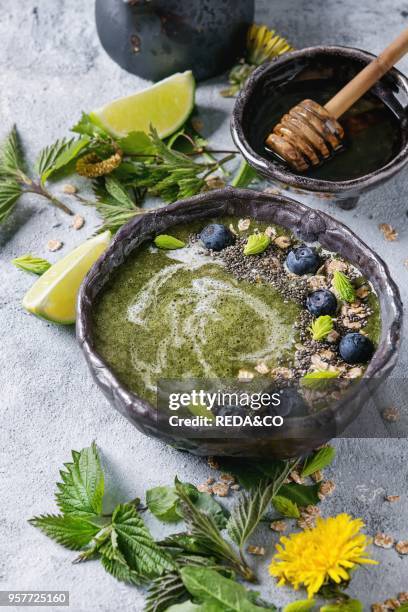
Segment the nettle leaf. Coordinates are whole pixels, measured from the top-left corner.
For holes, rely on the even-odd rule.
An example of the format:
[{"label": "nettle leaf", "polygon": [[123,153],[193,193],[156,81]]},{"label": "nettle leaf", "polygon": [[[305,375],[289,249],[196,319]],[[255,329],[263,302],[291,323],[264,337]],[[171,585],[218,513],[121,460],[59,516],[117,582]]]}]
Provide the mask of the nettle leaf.
[{"label": "nettle leaf", "polygon": [[272,503],[274,507],[282,516],[290,518],[299,518],[300,514],[299,509],[296,503],[289,499],[281,495],[273,497]]},{"label": "nettle leaf", "polygon": [[341,299],[347,302],[351,303],[356,300],[356,293],[354,288],[350,280],[345,274],[340,271],[335,271],[333,277],[333,285],[336,292]]},{"label": "nettle leaf", "polygon": [[179,500],[174,487],[166,486],[159,486],[148,490],[146,493],[146,504],[150,511],[159,519],[165,522],[177,522],[181,520],[182,516],[178,508]]},{"label": "nettle leaf", "polygon": [[134,131],[129,133],[126,137],[118,139],[117,143],[123,152],[128,155],[132,155],[149,156],[155,153],[155,148],[151,141],[149,136],[145,133],[141,131]]},{"label": "nettle leaf", "polygon": [[195,598],[205,604],[209,604],[210,608],[203,608],[215,612],[217,610],[227,610],[231,612],[265,612],[265,608],[262,608],[253,603],[254,595],[241,584],[223,576],[216,571],[208,568],[184,567],[180,572],[183,583],[190,594]]},{"label": "nettle leaf", "polygon": [[170,571],[174,569],[174,565],[170,557],[156,544],[135,507],[131,504],[120,504],[115,510],[112,517],[112,524],[117,536],[117,544],[125,559],[128,565],[139,574],[152,579],[161,575],[166,571]]},{"label": "nettle leaf", "polygon": [[51,263],[44,259],[30,254],[27,254],[13,259],[11,262],[14,266],[22,270],[36,274],[41,275],[45,272],[51,267]]},{"label": "nettle leaf", "polygon": [[91,446],[80,451],[72,451],[73,462],[64,464],[66,469],[59,472],[63,482],[57,484],[58,491],[56,494],[57,505],[63,513],[73,513],[86,516],[93,515],[97,516],[101,514],[102,510],[102,503],[104,491],[104,475],[101,466],[96,444],[94,442]]},{"label": "nettle leaf", "polygon": [[315,472],[323,469],[332,463],[335,457],[336,453],[335,449],[331,446],[327,446],[320,449],[314,454],[306,460],[301,475],[305,477],[309,476]]},{"label": "nettle leaf", "polygon": [[176,604],[184,599],[188,598],[188,593],[177,570],[166,574],[161,577],[154,580],[149,589],[145,604],[144,612],[167,612],[168,607]]},{"label": "nettle leaf", "polygon": [[74,125],[71,131],[82,135],[86,135],[92,138],[100,138],[104,140],[110,140],[111,138],[109,134],[102,128],[98,125],[94,123],[91,116],[83,112],[81,118],[78,123]]},{"label": "nettle leaf", "polygon": [[201,492],[197,491],[197,495],[193,501],[195,508],[204,513],[212,518],[219,529],[224,529],[227,525],[230,514],[228,510],[215,500],[209,493]]},{"label": "nettle leaf", "polygon": [[283,608],[283,612],[310,612],[316,606],[316,601],[312,599],[306,600],[299,600],[291,603],[287,605]]},{"label": "nettle leaf", "polygon": [[288,499],[301,507],[309,505],[315,505],[319,503],[320,499],[318,495],[321,486],[318,483],[313,485],[306,485],[294,483],[290,483],[282,485],[279,491],[280,495]]},{"label": "nettle leaf", "polygon": [[118,180],[111,176],[107,176],[105,179],[105,186],[108,193],[118,202],[127,209],[131,210],[135,210],[135,202],[131,198],[128,193],[126,189]]},{"label": "nettle leaf", "polygon": [[232,540],[241,548],[245,543],[258,525],[265,513],[271,501],[274,494],[274,483],[267,485],[265,483],[258,486],[256,490],[250,494],[246,493],[241,494],[240,498],[236,505],[233,507],[230,518],[227,525],[228,532]]},{"label": "nettle leaf", "polygon": [[146,583],[146,579],[128,566],[126,562],[124,563],[117,560],[113,558],[103,555],[101,561],[103,568],[116,579],[120,581],[138,586],[142,585]]},{"label": "nettle leaf", "polygon": [[166,612],[204,612],[202,606],[200,605],[195,604],[190,600],[189,600],[180,604],[176,604],[171,606],[172,607],[167,608]]},{"label": "nettle leaf", "polygon": [[310,372],[303,376],[300,382],[303,387],[313,390],[322,390],[326,389],[330,380],[337,379],[339,375],[339,371],[320,370]]},{"label": "nettle leaf", "polygon": [[20,140],[17,130],[16,125],[14,125],[2,144],[0,150],[0,177],[20,177],[24,172],[25,166],[25,162]]},{"label": "nettle leaf", "polygon": [[88,136],[84,136],[78,139],[73,138],[69,140],[65,139],[58,140],[54,143],[44,148],[40,153],[36,162],[36,169],[41,179],[41,183],[45,183],[51,174],[62,168],[78,157],[79,153],[88,145],[90,140]]},{"label": "nettle leaf", "polygon": [[322,340],[332,331],[333,327],[333,321],[331,315],[322,315],[313,321],[310,328],[312,335],[313,340],[318,341]]},{"label": "nettle leaf", "polygon": [[79,550],[91,542],[94,537],[99,532],[100,528],[82,517],[67,515],[53,515],[49,514],[36,517],[29,520],[30,524],[38,528],[48,536],[67,548],[74,550]]},{"label": "nettle leaf", "polygon": [[20,186],[18,182],[12,179],[0,181],[0,223],[2,223],[11,213],[20,196],[22,195],[23,191],[22,187]]},{"label": "nettle leaf", "polygon": [[248,256],[249,255],[255,255],[264,252],[270,243],[270,238],[262,233],[257,234],[253,234],[248,237],[247,243],[244,248],[244,255]]}]

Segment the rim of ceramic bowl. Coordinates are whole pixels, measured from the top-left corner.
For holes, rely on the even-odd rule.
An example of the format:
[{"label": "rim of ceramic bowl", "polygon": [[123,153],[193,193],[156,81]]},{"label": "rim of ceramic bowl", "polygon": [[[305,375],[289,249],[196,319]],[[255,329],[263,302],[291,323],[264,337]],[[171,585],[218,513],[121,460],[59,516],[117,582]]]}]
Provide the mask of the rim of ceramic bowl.
[{"label": "rim of ceramic bowl", "polygon": [[[135,249],[156,235],[175,225],[195,220],[221,216],[252,216],[258,211],[258,220],[280,224],[304,239],[322,241],[324,247],[330,249],[330,244],[342,245],[347,241],[347,251],[353,245],[357,247],[355,256],[360,264],[364,260],[371,273],[371,279],[375,275],[380,280],[382,293],[379,297],[382,315],[387,311],[387,328],[382,330],[381,339],[365,373],[365,379],[386,377],[395,365],[399,351],[403,311],[399,291],[384,261],[345,225],[323,212],[314,210],[294,200],[281,196],[228,187],[220,190],[216,190],[187,199],[135,218],[121,228],[108,248],[96,262],[82,283],[78,298],[77,321],[77,338],[96,381],[101,388],[127,416],[154,429],[157,424],[157,408],[133,392],[117,376],[109,365],[95,350],[92,329],[92,313],[94,301],[116,270]],[[309,427],[316,415],[292,418],[297,425],[303,423]],[[352,388],[353,396],[358,395],[359,382]],[[337,406],[341,407],[342,399],[330,411],[338,415]],[[331,414],[328,408],[318,415]]]},{"label": "rim of ceramic bowl", "polygon": [[[244,87],[239,94],[234,107],[231,122],[231,131],[234,142],[250,165],[268,179],[275,180],[290,186],[309,191],[332,193],[346,192],[354,190],[366,190],[386,180],[402,169],[408,161],[408,137],[398,153],[384,166],[370,173],[351,180],[333,181],[312,178],[291,172],[279,167],[271,161],[255,152],[249,143],[243,128],[243,118],[247,107],[259,83],[278,68],[304,57],[312,57],[317,55],[340,56],[363,62],[365,65],[377,56],[361,49],[347,46],[325,46],[321,45],[306,48],[284,54],[257,68],[249,78]],[[408,99],[408,79],[397,68],[392,68],[385,76],[390,77],[405,91]]]}]

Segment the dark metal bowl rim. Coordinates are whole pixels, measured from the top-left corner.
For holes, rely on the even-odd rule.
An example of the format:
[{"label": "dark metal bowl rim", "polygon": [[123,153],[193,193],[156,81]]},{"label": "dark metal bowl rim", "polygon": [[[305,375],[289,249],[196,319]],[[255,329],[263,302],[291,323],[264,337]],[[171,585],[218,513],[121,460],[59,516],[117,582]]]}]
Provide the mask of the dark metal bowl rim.
[{"label": "dark metal bowl rim", "polygon": [[[370,173],[351,180],[335,181],[316,179],[301,175],[296,175],[291,172],[279,168],[267,159],[253,150],[246,137],[242,126],[244,111],[258,84],[269,72],[273,72],[276,68],[299,58],[325,54],[334,56],[339,55],[367,63],[377,56],[362,49],[346,46],[314,46],[286,53],[257,68],[252,74],[239,94],[233,110],[231,122],[231,129],[233,140],[250,165],[263,175],[291,186],[312,191],[332,193],[346,192],[354,189],[363,191],[389,178],[405,166],[408,160],[408,138],[406,143],[392,160],[382,167]],[[392,76],[400,87],[404,89],[408,96],[408,78],[396,68],[392,68],[387,74]]]},{"label": "dark metal bowl rim", "polygon": [[[76,332],[77,338],[90,368],[99,386],[102,377],[114,396],[122,406],[134,408],[138,418],[143,419],[154,428],[157,421],[155,407],[129,389],[125,383],[121,382],[107,363],[98,353],[93,346],[92,337],[92,309],[93,299],[90,294],[94,286],[98,286],[100,277],[116,267],[115,254],[123,249],[123,245],[129,243],[148,215],[153,225],[158,217],[168,216],[170,222],[167,227],[180,223],[189,223],[188,218],[182,220],[176,215],[197,205],[203,206],[203,219],[209,216],[206,212],[205,204],[211,201],[227,202],[231,209],[225,214],[239,217],[233,213],[234,201],[247,200],[256,204],[269,204],[283,206],[298,219],[312,219],[312,223],[323,224],[324,230],[341,235],[359,246],[373,261],[381,277],[385,280],[387,300],[392,310],[392,320],[365,372],[362,382],[387,376],[395,365],[398,354],[403,314],[403,309],[398,287],[391,277],[387,266],[384,261],[353,232],[345,225],[324,212],[314,210],[301,203],[283,196],[267,194],[245,189],[237,189],[228,187],[195,196],[155,210],[143,216],[135,217],[120,229],[107,249],[93,266],[83,281],[78,295]],[[310,422],[313,416],[291,418],[297,425]],[[356,383],[346,401],[357,394],[360,384]],[[147,239],[153,238],[156,232],[152,230],[146,233]],[[328,409],[318,412],[319,416],[324,416]],[[343,399],[335,404],[341,408]],[[132,252],[131,248],[125,258]],[[294,227],[289,228],[293,233]]]}]

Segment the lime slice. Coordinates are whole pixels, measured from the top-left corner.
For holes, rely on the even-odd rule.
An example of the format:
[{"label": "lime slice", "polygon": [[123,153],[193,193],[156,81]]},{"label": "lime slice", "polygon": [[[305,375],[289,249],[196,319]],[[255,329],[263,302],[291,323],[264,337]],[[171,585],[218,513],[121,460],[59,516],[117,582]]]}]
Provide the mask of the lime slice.
[{"label": "lime slice", "polygon": [[191,113],[195,103],[195,85],[194,76],[190,70],[183,73],[177,73],[163,80],[144,90],[123,98],[118,99],[90,113],[91,119],[110,133],[118,137],[122,137],[133,131],[149,132],[150,125],[154,126],[161,138],[169,136],[183,125]]},{"label": "lime slice", "polygon": [[49,268],[34,284],[24,296],[23,305],[29,312],[53,322],[64,324],[71,324],[75,322],[76,314],[76,301],[79,288],[85,276],[95,262],[105,250],[110,242],[111,234],[107,231],[83,243]]}]

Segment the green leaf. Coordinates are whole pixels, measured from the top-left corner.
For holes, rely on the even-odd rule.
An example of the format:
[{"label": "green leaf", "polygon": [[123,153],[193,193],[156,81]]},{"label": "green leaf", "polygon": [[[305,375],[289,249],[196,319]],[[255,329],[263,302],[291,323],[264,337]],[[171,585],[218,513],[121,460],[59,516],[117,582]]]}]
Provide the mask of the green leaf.
[{"label": "green leaf", "polygon": [[74,550],[79,550],[88,544],[98,532],[101,528],[88,521],[84,518],[70,515],[53,515],[49,514],[36,517],[29,520],[30,524],[38,528],[48,536],[67,548]]},{"label": "green leaf", "polygon": [[21,178],[25,170],[25,162],[21,145],[16,126],[15,124],[1,145],[0,152],[0,177],[9,178]]},{"label": "green leaf", "polygon": [[118,505],[112,516],[112,525],[116,533],[118,546],[130,568],[146,578],[152,579],[161,575],[165,572],[173,569],[174,565],[170,557],[156,544],[135,507],[130,503]]},{"label": "green leaf", "polygon": [[241,574],[244,578],[252,580],[254,577],[252,572],[248,566],[239,558],[234,550],[228,542],[223,538],[217,525],[212,516],[206,514],[195,507],[194,503],[190,498],[181,482],[176,477],[175,484],[176,490],[181,502],[181,508],[183,516],[190,534],[197,542],[201,546],[203,554],[207,554],[213,556],[218,560],[227,564],[233,569]]},{"label": "green leaf", "polygon": [[295,503],[300,507],[311,505],[315,505],[319,503],[320,499],[318,495],[321,486],[318,483],[313,485],[306,485],[294,483],[290,483],[282,485],[279,491],[280,495],[290,500]]},{"label": "green leaf", "polygon": [[131,210],[135,210],[135,203],[130,197],[127,192],[126,188],[115,178],[111,176],[107,176],[105,179],[105,186],[107,191],[113,198],[127,209]]},{"label": "green leaf", "polygon": [[245,188],[249,186],[254,180],[258,178],[256,171],[244,160],[243,160],[238,170],[231,183],[231,186],[238,188]]},{"label": "green leaf", "polygon": [[54,172],[62,168],[76,158],[79,154],[89,143],[89,137],[83,137],[79,139],[74,138],[69,140],[65,139],[59,140],[43,149],[38,156],[35,167],[41,179],[41,183],[44,184],[51,175]]},{"label": "green leaf", "polygon": [[347,302],[351,303],[355,301],[356,297],[355,290],[351,282],[345,274],[339,271],[335,271],[333,277],[333,285],[336,292],[341,299]]},{"label": "green leaf", "polygon": [[194,499],[193,497],[192,500],[196,509],[204,513],[212,518],[219,529],[224,529],[227,525],[229,516],[229,512],[218,503],[209,493],[201,492],[197,491],[197,495]]},{"label": "green leaf", "polygon": [[303,387],[313,390],[324,390],[328,385],[328,381],[338,378],[339,372],[335,371],[335,372],[327,370],[319,370],[308,373],[302,377],[300,382]]},{"label": "green leaf", "polygon": [[289,499],[281,495],[273,497],[272,503],[275,509],[283,516],[290,518],[299,518],[300,514],[299,509],[296,503]]},{"label": "green leaf", "polygon": [[57,505],[64,514],[71,513],[88,516],[91,515],[100,515],[102,511],[102,504],[104,489],[104,477],[100,462],[96,445],[93,443],[91,447],[82,449],[80,452],[72,451],[73,462],[64,464],[66,469],[59,472],[63,482],[57,484],[58,491],[56,494]]},{"label": "green leaf", "polygon": [[182,516],[179,510],[178,511],[179,500],[174,487],[166,486],[159,486],[148,490],[146,493],[146,504],[150,511],[159,519],[165,522],[177,522],[181,520]]},{"label": "green leaf", "polygon": [[[362,603],[358,600],[352,599],[345,600],[347,601],[325,605],[320,608],[320,612],[363,612],[364,608]],[[398,610],[402,610],[401,606]]]},{"label": "green leaf", "polygon": [[26,254],[12,260],[11,263],[18,268],[25,271],[35,273],[33,274],[41,275],[48,270],[51,266],[50,262],[44,259],[30,254]]},{"label": "green leaf", "polygon": [[318,341],[322,340],[332,331],[333,327],[333,321],[331,315],[324,315],[319,317],[313,321],[311,327],[309,328],[312,334],[313,340]]},{"label": "green leaf", "polygon": [[266,609],[260,607],[253,603],[248,591],[244,586],[234,580],[228,579],[212,569],[192,567],[185,567],[180,570],[181,577],[185,587],[193,597],[205,604],[210,604],[210,608],[203,608],[206,610],[216,612],[220,611],[237,612],[259,612]]},{"label": "green leaf", "polygon": [[241,548],[242,548],[261,520],[265,513],[274,495],[275,486],[274,483],[267,485],[265,483],[259,485],[257,489],[250,494],[242,493],[239,500],[233,508],[227,526],[228,532],[232,540]]},{"label": "green leaf", "polygon": [[104,555],[101,559],[101,563],[105,570],[109,573],[115,578],[120,581],[138,586],[143,584],[147,581],[144,577],[139,575],[136,571],[131,569],[128,565],[117,560]]},{"label": "green leaf", "polygon": [[158,236],[154,239],[154,243],[158,248],[163,249],[170,250],[174,250],[182,248],[186,246],[184,242],[172,236],[163,234]]},{"label": "green leaf", "polygon": [[89,136],[92,138],[99,138],[105,140],[111,140],[110,135],[102,128],[94,123],[89,115],[85,113],[82,113],[81,120],[70,130],[73,132]]},{"label": "green leaf", "polygon": [[188,599],[188,593],[185,588],[178,571],[174,571],[165,574],[161,577],[154,580],[149,589],[145,604],[144,612],[165,612],[168,608],[168,607],[178,603],[184,599]]},{"label": "green leaf", "polygon": [[283,608],[283,612],[310,612],[316,606],[316,601],[312,599],[305,600],[299,600],[291,603],[287,605]]},{"label": "green leaf", "polygon": [[11,179],[0,181],[0,223],[4,222],[4,221],[11,213],[20,196],[21,196],[23,192],[22,188],[17,181]]},{"label": "green leaf", "polygon": [[257,234],[253,234],[248,237],[247,243],[244,248],[244,255],[248,256],[249,255],[255,255],[264,252],[270,243],[270,238],[262,233]]},{"label": "green leaf", "polygon": [[321,470],[331,464],[334,459],[336,454],[335,449],[331,446],[327,446],[320,449],[310,457],[306,461],[303,468],[301,475],[303,477],[309,476],[317,471]]},{"label": "green leaf", "polygon": [[148,135],[141,131],[134,131],[129,133],[126,137],[119,139],[117,142],[120,148],[125,154],[130,155],[136,155],[147,156],[151,155],[156,151]]}]

